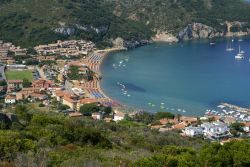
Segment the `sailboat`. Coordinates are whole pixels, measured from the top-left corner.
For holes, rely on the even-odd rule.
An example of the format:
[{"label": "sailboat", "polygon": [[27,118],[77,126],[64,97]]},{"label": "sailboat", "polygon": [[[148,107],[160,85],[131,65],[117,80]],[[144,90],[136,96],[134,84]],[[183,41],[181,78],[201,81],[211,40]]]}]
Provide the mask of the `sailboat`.
[{"label": "sailboat", "polygon": [[216,44],[215,40],[211,41],[210,44],[211,46],[215,46]]},{"label": "sailboat", "polygon": [[231,42],[228,42],[227,49],[225,50],[229,52],[234,51],[234,48],[232,48]]},{"label": "sailboat", "polygon": [[243,54],[244,50],[242,53],[240,46],[239,47],[239,52],[235,57],[235,59],[243,59],[244,57],[244,52]]}]

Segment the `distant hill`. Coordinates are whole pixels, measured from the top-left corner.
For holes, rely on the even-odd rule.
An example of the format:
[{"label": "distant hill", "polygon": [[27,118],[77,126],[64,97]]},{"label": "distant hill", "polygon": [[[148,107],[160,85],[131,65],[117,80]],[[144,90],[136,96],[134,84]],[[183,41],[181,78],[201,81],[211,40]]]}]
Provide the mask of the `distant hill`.
[{"label": "distant hill", "polygon": [[129,41],[133,40],[148,39],[155,35],[157,31],[165,31],[176,36],[184,28],[189,24],[195,22],[204,24],[212,27],[221,32],[226,31],[225,21],[235,22],[236,21],[243,23],[232,28],[233,31],[248,31],[250,18],[250,5],[241,0],[135,0],[68,0],[0,0],[0,39],[13,42],[26,47],[44,43],[48,43],[58,39],[79,38],[89,39],[95,42],[100,46],[105,46],[110,44],[110,40],[119,37]]}]

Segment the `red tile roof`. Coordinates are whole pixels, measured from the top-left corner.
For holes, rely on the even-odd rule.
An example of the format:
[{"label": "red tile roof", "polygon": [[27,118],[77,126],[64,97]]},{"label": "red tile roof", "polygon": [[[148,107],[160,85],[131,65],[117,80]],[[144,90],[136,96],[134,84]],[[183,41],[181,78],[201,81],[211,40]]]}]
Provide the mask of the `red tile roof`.
[{"label": "red tile roof", "polygon": [[12,95],[8,95],[4,98],[6,99],[10,99],[8,100],[15,99],[16,99],[16,97]]},{"label": "red tile roof", "polygon": [[84,99],[80,99],[80,103],[82,104],[91,103],[95,103],[99,102],[95,99],[90,98],[86,98]]},{"label": "red tile roof", "polygon": [[75,112],[73,113],[69,113],[69,116],[72,117],[77,117],[84,116],[79,112]]}]

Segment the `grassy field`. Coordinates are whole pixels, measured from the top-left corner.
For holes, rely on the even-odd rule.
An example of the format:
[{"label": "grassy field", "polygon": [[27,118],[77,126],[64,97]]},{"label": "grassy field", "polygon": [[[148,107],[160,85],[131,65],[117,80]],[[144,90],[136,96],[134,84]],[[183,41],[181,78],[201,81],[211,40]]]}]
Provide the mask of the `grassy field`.
[{"label": "grassy field", "polygon": [[29,80],[30,81],[34,80],[33,79],[33,75],[32,72],[28,70],[23,70],[25,71],[6,71],[6,74],[5,72],[7,80],[12,80],[19,79],[23,80],[25,78]]}]

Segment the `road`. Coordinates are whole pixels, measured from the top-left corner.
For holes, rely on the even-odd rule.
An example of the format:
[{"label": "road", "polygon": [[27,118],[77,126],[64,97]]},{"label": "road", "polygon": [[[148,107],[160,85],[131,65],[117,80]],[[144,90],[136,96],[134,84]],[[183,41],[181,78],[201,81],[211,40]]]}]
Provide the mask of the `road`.
[{"label": "road", "polygon": [[1,77],[0,75],[0,80],[6,80],[5,71],[5,65],[1,65],[0,67],[0,71]]}]

